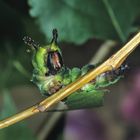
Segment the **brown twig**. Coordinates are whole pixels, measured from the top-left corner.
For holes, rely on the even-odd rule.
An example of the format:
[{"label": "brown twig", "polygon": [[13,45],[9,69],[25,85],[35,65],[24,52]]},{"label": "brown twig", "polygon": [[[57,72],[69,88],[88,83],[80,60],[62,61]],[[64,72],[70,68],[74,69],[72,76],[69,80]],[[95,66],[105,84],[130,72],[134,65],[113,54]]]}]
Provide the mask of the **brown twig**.
[{"label": "brown twig", "polygon": [[29,108],[22,112],[8,118],[4,120],[0,121],[0,127],[1,129],[7,127],[20,121],[31,116],[36,114],[40,112],[43,112],[53,105],[57,103],[65,98],[77,90],[81,88],[81,87],[95,78],[100,74],[107,71],[112,70],[112,68],[116,69],[117,68],[121,65],[131,52],[139,45],[140,41],[140,31],[135,37],[130,40],[127,44],[116,53],[113,55],[111,57],[98,67],[85,75],[85,76],[80,77],[79,79],[60,90],[55,94],[54,94],[41,102],[40,103]]}]

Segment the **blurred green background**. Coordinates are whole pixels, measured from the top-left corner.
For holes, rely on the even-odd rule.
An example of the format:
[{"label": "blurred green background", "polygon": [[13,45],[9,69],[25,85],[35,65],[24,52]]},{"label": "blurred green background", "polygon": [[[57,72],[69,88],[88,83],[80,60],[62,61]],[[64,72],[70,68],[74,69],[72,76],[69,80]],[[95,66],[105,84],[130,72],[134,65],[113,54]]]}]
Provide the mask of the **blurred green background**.
[{"label": "blurred green background", "polygon": [[[80,67],[89,63],[97,63],[101,62],[107,58],[113,53],[120,49],[129,39],[139,31],[140,27],[140,0],[86,0],[88,1],[80,0],[24,0],[20,1],[4,0],[0,0],[0,45],[0,111],[0,118],[3,119],[16,113],[44,99],[39,92],[35,85],[33,85],[30,81],[32,73],[31,56],[27,51],[27,47],[22,40],[25,35],[30,36],[42,45],[49,43],[51,36],[52,29],[57,27],[59,34],[59,43],[63,53],[65,64],[70,67]],[[0,140],[65,140],[79,140],[83,139],[90,140],[140,140],[140,112],[139,108],[140,104],[140,61],[139,57],[140,51],[138,47],[135,52],[128,58],[126,63],[130,65],[130,70],[125,74],[125,78],[118,83],[110,87],[110,94],[106,95],[103,107],[91,109],[66,112],[44,113],[39,114],[21,122],[0,131]]]}]

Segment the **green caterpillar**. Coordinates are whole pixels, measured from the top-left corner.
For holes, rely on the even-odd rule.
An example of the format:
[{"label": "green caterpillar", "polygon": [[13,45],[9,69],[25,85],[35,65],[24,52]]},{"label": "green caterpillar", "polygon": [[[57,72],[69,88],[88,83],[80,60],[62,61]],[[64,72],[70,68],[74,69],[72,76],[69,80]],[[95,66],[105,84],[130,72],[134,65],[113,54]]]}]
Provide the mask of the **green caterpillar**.
[{"label": "green caterpillar", "polygon": [[[33,53],[32,62],[32,64],[34,68],[33,72],[32,79],[31,81],[37,85],[41,93],[46,96],[49,96],[56,93],[59,90],[74,81],[81,76],[85,75],[86,73],[95,68],[95,66],[93,65],[88,65],[84,66],[81,68],[77,68],[75,67],[71,69],[65,66],[63,61],[62,54],[57,42],[58,34],[56,29],[53,29],[53,36],[52,40],[50,44],[45,46],[40,46],[33,40],[29,37],[24,37],[24,42],[29,46]],[[96,77],[96,79],[90,82],[84,86],[79,90],[71,95],[65,99],[65,104],[71,109],[75,109],[84,108],[92,106],[99,106],[103,100],[104,92],[101,88],[106,87],[115,83],[121,78],[124,72],[128,67],[129,66],[125,65],[115,70],[109,71],[100,75]]]}]

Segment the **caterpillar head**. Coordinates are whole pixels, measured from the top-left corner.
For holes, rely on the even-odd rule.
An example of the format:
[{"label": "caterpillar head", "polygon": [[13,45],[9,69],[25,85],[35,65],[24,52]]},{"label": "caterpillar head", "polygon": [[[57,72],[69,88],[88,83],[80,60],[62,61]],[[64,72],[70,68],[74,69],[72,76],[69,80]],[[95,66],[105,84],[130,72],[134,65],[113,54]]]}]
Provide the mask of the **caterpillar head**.
[{"label": "caterpillar head", "polygon": [[49,69],[48,74],[54,75],[61,69],[63,65],[63,61],[61,51],[57,43],[58,34],[56,29],[53,29],[53,37],[50,45],[48,45],[48,46],[45,62],[47,68]]},{"label": "caterpillar head", "polygon": [[46,46],[42,46],[42,47],[40,46],[33,40],[29,37],[24,37],[23,39],[26,45],[27,44],[33,51],[33,57],[32,62],[34,69],[34,70],[37,74],[49,76],[47,75],[54,75],[58,73],[61,69],[63,66],[63,61],[61,51],[57,43],[58,34],[56,29],[52,29],[54,30],[52,32],[53,36],[52,40],[50,44]]}]

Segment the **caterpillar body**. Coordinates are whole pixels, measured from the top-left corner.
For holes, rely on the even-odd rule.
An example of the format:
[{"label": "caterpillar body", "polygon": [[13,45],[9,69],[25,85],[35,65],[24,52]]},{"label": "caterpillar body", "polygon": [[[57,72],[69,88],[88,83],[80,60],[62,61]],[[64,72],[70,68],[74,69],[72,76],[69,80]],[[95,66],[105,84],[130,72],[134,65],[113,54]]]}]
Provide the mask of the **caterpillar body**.
[{"label": "caterpillar body", "polygon": [[[61,50],[60,49],[57,42],[58,34],[56,29],[53,29],[53,37],[50,44],[45,46],[41,46],[29,37],[27,37],[27,36],[23,38],[24,42],[29,46],[30,46],[30,50],[32,50],[33,54],[32,60],[32,64],[34,68],[33,72],[32,79],[31,81],[37,85],[41,93],[46,96],[49,96],[56,93],[57,91],[66,86],[77,79],[81,76],[85,75],[88,72],[96,67],[95,65],[87,65],[80,68],[75,67],[71,69],[64,65],[64,63]],[[90,93],[101,89],[117,82],[123,75],[126,69],[128,69],[128,67],[125,63],[125,65],[120,65],[122,66],[117,69],[112,69],[112,71],[108,71],[97,76],[96,79],[83,86],[79,91],[78,89],[78,93],[83,92]]]}]

